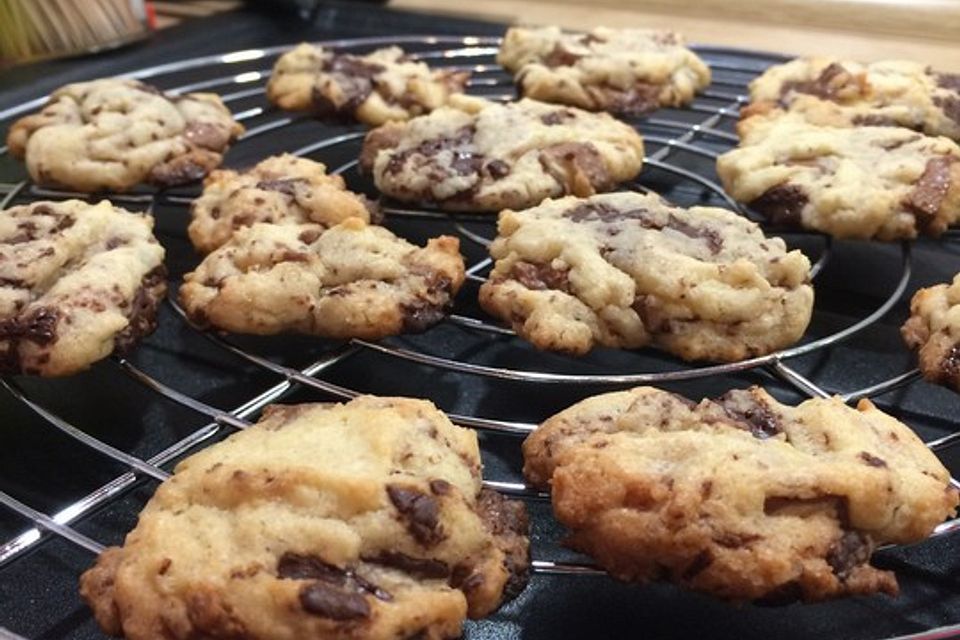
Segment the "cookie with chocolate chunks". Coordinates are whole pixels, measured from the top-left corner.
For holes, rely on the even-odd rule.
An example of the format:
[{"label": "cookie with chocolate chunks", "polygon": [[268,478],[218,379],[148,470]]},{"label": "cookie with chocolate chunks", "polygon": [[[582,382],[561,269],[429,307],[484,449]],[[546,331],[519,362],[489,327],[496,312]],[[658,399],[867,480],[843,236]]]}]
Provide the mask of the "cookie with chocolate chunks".
[{"label": "cookie with chocolate chunks", "polygon": [[881,61],[867,64],[827,57],[805,57],[771,67],[749,85],[751,102],[743,111],[742,118],[757,114],[794,113],[814,124],[842,127],[873,126],[892,126],[903,127],[934,136],[944,136],[960,141],[960,75],[941,73],[919,63],[902,60]]},{"label": "cookie with chocolate chunks", "polygon": [[836,237],[885,240],[912,239],[919,235],[938,236],[950,225],[960,220],[960,146],[945,137],[931,137],[900,127],[878,127],[844,128],[811,124],[796,114],[755,116],[740,123],[741,146],[718,157],[717,170],[726,191],[776,224],[820,231]]},{"label": "cookie with chocolate chunks", "polygon": [[901,329],[902,336],[909,347],[918,352],[919,366],[926,380],[946,386],[960,392],[960,273],[950,283],[919,289],[913,296],[910,307],[911,315]]},{"label": "cookie with chocolate chunks", "polygon": [[907,426],[885,414],[866,399],[851,409],[838,398],[808,400],[795,407],[781,404],[760,388],[731,391],[717,399],[698,403],[648,386],[600,395],[580,402],[545,421],[523,444],[526,477],[538,486],[551,486],[554,514],[570,531],[569,545],[592,556],[611,576],[631,582],[668,581],[727,600],[775,603],[877,593],[897,594],[896,576],[868,564],[873,550],[887,543],[906,544],[922,540],[955,511],[959,498],[942,463]]},{"label": "cookie with chocolate chunks", "polygon": [[192,220],[188,228],[189,237],[196,248],[203,253],[209,253],[225,243],[237,229],[248,227],[257,222],[284,224],[316,223],[328,228],[350,217],[357,217],[366,222],[376,221],[380,217],[377,205],[362,195],[348,191],[341,176],[327,174],[325,164],[283,153],[284,155],[268,157],[246,171],[216,170],[205,181],[202,195],[191,204]]},{"label": "cookie with chocolate chunks", "polygon": [[57,202],[36,202],[0,211],[0,372],[60,376],[76,373],[113,353],[125,353],[155,329],[158,306],[166,292],[164,250],[153,235],[153,217],[113,207],[107,200],[94,205],[76,199]]},{"label": "cookie with chocolate chunks", "polygon": [[111,78],[67,85],[53,92],[41,112],[20,118],[8,131],[7,144],[13,157],[24,158],[32,180],[41,185],[66,187],[82,192],[125,191],[142,182],[164,187],[200,180],[220,164],[229,146],[244,130],[217,95],[210,93],[165,94],[152,86],[133,79]]},{"label": "cookie with chocolate chunks", "polygon": [[536,28],[511,27],[506,33],[496,60],[514,75],[514,80],[522,96],[553,103],[566,104],[593,111],[605,111],[632,116],[644,114],[661,107],[680,107],[690,103],[696,93],[711,83],[710,69],[696,54],[685,46],[682,36],[674,32],[643,29],[618,29],[598,27],[587,33],[563,32],[556,26]]},{"label": "cookie with chocolate chunks", "polygon": [[187,314],[197,324],[240,333],[267,335],[288,332],[328,337],[376,339],[396,334],[423,331],[443,319],[464,279],[464,265],[457,237],[443,236],[430,239],[425,247],[418,247],[392,234],[387,228],[368,224],[359,218],[350,218],[330,228],[315,224],[256,224],[236,231],[229,241],[207,256],[195,270],[185,276],[179,295]]},{"label": "cookie with chocolate chunks", "polygon": [[135,640],[162,638],[241,638],[252,640],[422,638],[434,640],[460,637],[464,620],[488,615],[524,587],[529,567],[526,513],[523,504],[482,488],[480,457],[476,432],[455,426],[428,401],[364,396],[343,404],[275,405],[266,409],[259,423],[182,461],[149,501],[122,547],[108,548],[81,578],[80,591],[105,632]]},{"label": "cookie with chocolate chunks", "polygon": [[430,69],[425,63],[411,59],[397,46],[379,49],[364,55],[340,53],[304,42],[279,58],[267,86],[267,98],[281,109],[310,112],[319,117],[338,120],[354,120],[375,126],[393,120],[403,120],[432,111],[446,103],[452,94],[461,93],[470,76],[469,72],[449,69]]},{"label": "cookie with chocolate chunks", "polygon": [[669,204],[656,195],[622,191],[584,199],[572,197],[546,201],[540,206],[520,211],[506,210],[500,214],[497,237],[489,249],[496,264],[480,290],[480,303],[487,312],[509,323],[516,332],[539,348],[581,355],[596,346],[627,348],[654,346],[688,360],[734,361],[769,353],[798,341],[809,323],[813,302],[809,261],[800,251],[788,251],[780,238],[766,238],[757,225],[727,210],[704,207],[685,209]]},{"label": "cookie with chocolate chunks", "polygon": [[631,127],[605,114],[591,113],[570,107],[559,107],[528,99],[503,104],[457,95],[448,106],[407,122],[391,122],[368,133],[364,143],[359,165],[373,176],[376,186],[382,193],[402,201],[429,202],[447,210],[491,211],[534,206],[546,198],[570,194],[584,196],[613,189],[618,183],[634,178],[641,169],[644,148],[640,135]]}]

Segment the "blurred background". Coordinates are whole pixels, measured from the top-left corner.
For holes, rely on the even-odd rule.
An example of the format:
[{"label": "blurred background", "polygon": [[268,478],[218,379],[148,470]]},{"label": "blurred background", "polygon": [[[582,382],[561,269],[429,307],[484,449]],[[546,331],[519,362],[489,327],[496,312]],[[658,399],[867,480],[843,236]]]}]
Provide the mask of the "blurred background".
[{"label": "blurred background", "polygon": [[384,0],[380,2],[323,2],[319,0],[194,0],[149,2],[142,0],[0,0],[0,67],[60,56],[86,54],[140,42],[158,30],[215,14],[233,11],[256,11],[287,20],[292,13],[309,22],[325,7],[332,4],[354,6],[357,11],[370,11],[369,4],[385,4],[394,9],[409,10],[439,16],[479,19],[496,23],[558,24],[572,29],[584,29],[601,24],[675,29],[686,34],[690,42],[733,46],[794,54],[815,54],[823,52],[867,60],[896,57],[931,60],[938,69],[960,71],[960,0],[577,0],[485,0],[469,3],[446,0]]}]

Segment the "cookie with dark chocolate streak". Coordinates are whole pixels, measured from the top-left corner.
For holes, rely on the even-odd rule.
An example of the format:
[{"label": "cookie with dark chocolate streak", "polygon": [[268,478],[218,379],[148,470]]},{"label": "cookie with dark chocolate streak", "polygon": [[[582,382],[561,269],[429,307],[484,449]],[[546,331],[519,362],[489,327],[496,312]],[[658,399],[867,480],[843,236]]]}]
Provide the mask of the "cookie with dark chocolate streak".
[{"label": "cookie with dark chocolate streak", "polygon": [[618,183],[633,178],[641,168],[644,144],[635,129],[604,114],[595,114],[568,107],[558,107],[528,99],[504,104],[458,96],[446,107],[407,122],[389,123],[367,134],[360,160],[361,168],[372,175],[377,188],[397,200],[428,202],[449,210],[496,211],[506,208],[522,208],[536,205],[545,198],[570,194],[585,196],[613,189]]},{"label": "cookie with dark chocolate streak", "polygon": [[166,272],[163,266],[164,250],[152,235],[153,218],[114,207],[106,200],[94,205],[76,200],[57,202],[37,202],[0,211],[0,371],[58,377],[78,372],[112,353],[126,353],[155,328],[157,309],[166,292]]},{"label": "cookie with dark chocolate streak", "polygon": [[727,600],[780,604],[877,593],[897,594],[896,576],[868,564],[874,548],[889,543],[907,544],[921,540],[955,511],[959,497],[940,461],[908,427],[863,400],[853,410],[837,398],[808,400],[795,407],[781,404],[760,388],[730,391],[719,399],[695,402],[649,386],[591,397],[546,420],[523,444],[526,477],[537,486],[551,486],[555,516],[570,530],[569,546],[590,555],[615,578],[635,582],[668,581]]},{"label": "cookie with dark chocolate streak", "polygon": [[166,638],[242,638],[249,640],[404,638],[450,639],[460,637],[464,619],[486,617],[523,588],[529,566],[527,519],[524,504],[483,490],[479,473],[480,458],[476,432],[455,426],[428,401],[364,396],[348,403],[267,407],[259,423],[182,461],[149,502],[122,547],[108,548],[81,578],[80,590],[105,632],[135,640]]},{"label": "cookie with dark chocolate streak", "polygon": [[480,303],[486,311],[510,324],[515,331],[541,349],[583,354],[597,345],[632,349],[652,345],[689,360],[731,361],[768,353],[798,341],[810,319],[813,299],[808,261],[799,251],[787,251],[782,239],[765,237],[757,225],[727,210],[702,207],[685,209],[671,205],[653,194],[622,192],[583,198],[571,197],[547,201],[535,208],[500,213],[499,234],[489,249],[497,264],[480,290]]}]

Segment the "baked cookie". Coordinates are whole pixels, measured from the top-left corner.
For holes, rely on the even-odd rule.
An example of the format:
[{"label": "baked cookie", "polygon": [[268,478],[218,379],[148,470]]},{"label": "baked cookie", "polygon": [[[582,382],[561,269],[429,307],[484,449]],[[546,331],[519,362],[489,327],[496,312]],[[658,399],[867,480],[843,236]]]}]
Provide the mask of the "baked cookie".
[{"label": "baked cookie", "polygon": [[679,107],[692,102],[695,93],[710,84],[711,74],[706,64],[684,44],[682,36],[674,32],[642,29],[615,29],[598,27],[587,33],[564,33],[556,26],[537,28],[511,28],[507,31],[496,60],[514,75],[515,83],[523,96],[545,101],[566,104],[594,111],[607,111],[627,115],[640,115],[662,107]]},{"label": "baked cookie", "polygon": [[374,126],[393,120],[405,120],[431,111],[445,104],[451,95],[462,92],[470,72],[445,69],[431,70],[425,63],[412,60],[397,46],[387,47],[362,56],[336,53],[328,49],[304,43],[278,58],[267,87],[267,96],[272,103],[286,110],[309,111],[321,117],[356,120]]},{"label": "baked cookie", "polygon": [[455,97],[449,106],[405,123],[389,123],[367,134],[360,161],[362,169],[372,174],[378,190],[401,201],[431,201],[448,210],[498,211],[504,208],[523,208],[537,205],[545,198],[570,194],[585,196],[612,189],[617,183],[634,178],[639,173],[643,158],[643,140],[633,128],[605,114],[594,114],[570,107],[558,107],[527,99],[502,105],[477,98]]},{"label": "baked cookie", "polygon": [[126,352],[155,329],[157,308],[166,291],[164,251],[152,234],[153,219],[148,215],[129,212],[102,201],[95,205],[76,200],[56,202],[36,202],[0,211],[0,372],[61,376],[77,373],[114,352]]},{"label": "baked cookie", "polygon": [[328,337],[376,339],[405,332],[421,332],[443,319],[464,279],[464,265],[456,237],[442,236],[430,240],[424,249],[395,236],[383,227],[368,225],[358,218],[351,218],[328,229],[316,224],[286,225],[259,223],[236,232],[229,241],[204,259],[194,272],[186,274],[179,295],[186,312],[195,323],[229,331],[262,335],[292,332]]},{"label": "baked cookie", "polygon": [[131,639],[243,638],[247,640],[459,638],[465,617],[482,618],[524,588],[528,566],[527,518],[524,505],[481,488],[481,464],[475,431],[456,427],[428,401],[364,396],[347,403],[267,407],[260,423],[185,459],[157,490],[122,547],[108,548],[81,578],[81,591],[104,631]]},{"label": "baked cookie", "polygon": [[54,92],[43,110],[14,122],[6,141],[13,156],[24,159],[31,177],[37,184],[66,187],[85,192],[105,190],[124,191],[143,181],[163,187],[181,184],[200,179],[219,165],[228,146],[244,130],[216,94],[196,93],[168,96],[152,86],[135,80],[112,78],[66,85]]},{"label": "baked cookie", "polygon": [[523,444],[526,476],[540,486],[551,485],[555,517],[571,530],[570,545],[593,556],[613,577],[634,581],[667,580],[729,600],[780,602],[823,599],[847,595],[898,592],[895,575],[869,565],[870,554],[879,544],[919,542],[956,509],[958,497],[945,468],[910,429],[863,399],[854,410],[837,398],[808,400],[795,407],[782,405],[760,388],[731,391],[717,400],[692,401],[648,386],[589,398],[547,420]]},{"label": "baked cookie", "polygon": [[489,313],[510,323],[515,331],[541,349],[583,354],[598,345],[626,348],[655,346],[688,360],[734,361],[768,353],[799,340],[810,321],[813,301],[809,260],[799,251],[787,251],[781,238],[766,238],[757,225],[727,210],[704,207],[681,209],[652,194],[621,192],[582,199],[571,197],[547,201],[537,207],[521,211],[506,210],[500,214],[497,236],[489,251],[497,263],[479,292],[481,306]]},{"label": "baked cookie", "polygon": [[907,61],[885,61],[866,64],[825,57],[806,57],[772,67],[750,84],[751,104],[744,109],[743,116],[785,110],[801,115],[811,123],[839,127],[884,125],[905,127],[934,136],[943,135],[960,141],[960,75],[938,73],[923,64]]},{"label": "baked cookie", "polygon": [[287,224],[316,223],[329,227],[353,216],[370,223],[372,211],[379,218],[376,204],[361,195],[350,192],[339,175],[327,175],[325,164],[287,154],[266,158],[248,171],[217,170],[205,180],[203,194],[193,202],[191,210],[192,220],[188,228],[189,237],[196,248],[203,253],[209,253],[226,242],[236,230],[260,222]]},{"label": "baked cookie", "polygon": [[960,218],[960,146],[945,137],[931,137],[899,127],[843,128],[811,125],[793,113],[777,117],[753,117],[741,124],[742,146],[718,157],[717,170],[725,189],[734,197],[770,219],[773,223],[821,231],[835,237],[888,240],[916,238],[918,234],[937,236]]},{"label": "baked cookie", "polygon": [[918,290],[911,301],[911,315],[900,331],[909,348],[918,351],[920,367],[925,379],[960,391],[960,273],[948,284],[942,284]]}]

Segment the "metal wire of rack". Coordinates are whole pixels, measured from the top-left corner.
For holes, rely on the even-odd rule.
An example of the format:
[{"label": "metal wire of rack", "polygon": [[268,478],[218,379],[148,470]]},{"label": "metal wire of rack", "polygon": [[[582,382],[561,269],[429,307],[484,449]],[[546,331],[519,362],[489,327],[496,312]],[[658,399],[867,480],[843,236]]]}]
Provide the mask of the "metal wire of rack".
[{"label": "metal wire of rack", "polygon": [[[230,410],[219,409],[165,383],[124,357],[112,357],[109,364],[145,388],[211,420],[149,458],[138,458],[81,430],[34,400],[16,377],[0,378],[0,387],[54,428],[102,456],[124,465],[127,470],[87,495],[52,514],[43,513],[0,490],[0,504],[30,521],[31,527],[0,545],[0,569],[32,550],[50,536],[58,536],[95,554],[104,546],[70,526],[120,496],[140,481],[164,481],[170,474],[163,467],[230,430],[244,429],[265,405],[283,398],[296,388],[308,388],[329,397],[346,400],[364,392],[328,381],[323,374],[332,367],[362,353],[423,365],[443,372],[532,385],[582,385],[608,387],[702,379],[755,370],[784,382],[809,398],[839,394],[846,403],[881,395],[908,385],[920,377],[914,369],[854,390],[826,390],[786,363],[792,359],[831,348],[874,325],[902,300],[911,277],[911,245],[903,242],[899,247],[899,274],[882,303],[857,321],[779,352],[735,363],[716,365],[667,364],[644,370],[629,369],[621,373],[583,373],[575,360],[544,368],[478,364],[471,359],[430,353],[420,342],[410,346],[399,340],[376,342],[355,339],[335,346],[307,365],[289,366],[241,345],[233,338],[193,328],[172,295],[167,302],[173,319],[243,362],[281,379],[277,383]],[[707,160],[710,167],[718,154],[734,145],[738,138],[723,127],[738,116],[748,81],[768,64],[769,60],[748,64],[726,64],[710,56],[720,49],[698,48],[714,70],[714,83],[687,110],[662,112],[634,121],[652,152],[645,158],[645,167],[656,169],[689,193],[698,191],[761,223],[759,218],[732,200],[703,167],[692,171],[684,161],[670,159],[681,152]],[[195,58],[153,66],[126,75],[155,82],[168,92],[215,91],[234,109],[235,118],[248,127],[234,149],[301,123],[306,117],[281,113],[266,104],[264,82],[269,76],[273,59],[291,47],[279,46]],[[342,51],[361,52],[389,44],[403,45],[412,56],[435,64],[472,71],[469,91],[498,101],[514,98],[509,78],[492,60],[500,41],[494,37],[391,37],[331,41],[320,43]],[[492,239],[495,216],[456,214],[386,202],[383,208],[389,220],[425,221],[441,219],[451,223],[463,240],[483,251]],[[24,180],[0,183],[0,209],[20,200],[83,198],[89,195],[43,188]],[[510,330],[459,309],[444,323],[483,340],[518,340]],[[153,210],[158,204],[184,208],[192,201],[192,194],[174,191],[107,194],[117,204]],[[450,413],[453,422],[496,435],[521,436],[533,431],[535,423]],[[331,149],[358,145],[365,132],[355,130],[335,134],[296,148],[291,153],[321,159]],[[534,560],[534,573],[591,576],[602,572],[587,563]],[[816,279],[833,255],[833,243],[823,235],[799,233],[817,255],[812,272]],[[522,499],[541,500],[550,497],[520,482],[485,480],[486,486]],[[0,111],[0,124],[42,106],[44,97]],[[481,256],[467,269],[468,283],[481,283],[492,261]],[[960,441],[960,431],[927,441],[933,451],[943,451]],[[211,69],[215,76],[177,85],[176,76],[185,71]],[[960,529],[960,517],[937,526],[934,537]],[[352,175],[358,162],[352,159],[330,168],[333,173]],[[648,190],[647,170],[626,188]],[[0,637],[19,637],[0,627]],[[8,151],[0,146],[0,158]]]}]

